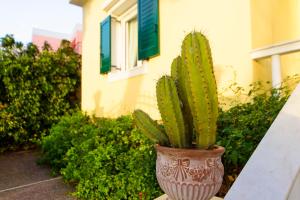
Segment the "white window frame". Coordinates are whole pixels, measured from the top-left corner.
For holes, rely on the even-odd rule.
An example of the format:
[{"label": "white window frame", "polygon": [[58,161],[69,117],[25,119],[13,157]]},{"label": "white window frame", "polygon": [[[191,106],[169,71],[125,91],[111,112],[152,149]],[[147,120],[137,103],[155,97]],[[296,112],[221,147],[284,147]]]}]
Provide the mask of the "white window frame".
[{"label": "white window frame", "polygon": [[[121,65],[122,71],[130,71],[137,67],[141,67],[142,65],[142,61],[140,60],[137,61],[137,66],[128,66],[127,61],[128,63],[128,54],[127,50],[128,34],[127,36],[128,30],[128,22],[134,18],[137,17],[137,5],[135,5],[131,8],[118,18],[117,18],[121,25],[121,40],[122,58],[123,58],[122,61]],[[134,68],[132,69],[128,69],[129,67]]]},{"label": "white window frame", "polygon": [[[127,48],[127,37],[126,33],[128,32],[128,22],[132,19],[136,17],[137,17],[137,5],[136,3],[133,5],[120,15],[114,15],[118,9],[123,9],[121,8],[114,8],[113,12],[108,10],[109,15],[110,14],[117,24],[115,24],[117,32],[117,33],[112,34],[112,35],[111,39],[117,41],[115,52],[111,55],[117,57],[117,60],[114,62],[118,64],[117,68],[113,67],[112,66],[112,71],[108,73],[108,80],[111,81],[116,81],[140,75],[147,73],[147,66],[146,61],[137,60],[137,66],[133,66],[129,69],[128,70],[129,66],[127,66],[127,53],[128,55]],[[120,37],[118,38],[113,38],[115,37]],[[112,59],[116,59],[114,58],[112,57]],[[112,25],[113,27],[113,22]]]},{"label": "white window frame", "polygon": [[[125,14],[126,15],[122,17],[121,24],[121,28],[123,31],[123,35],[122,33],[123,40],[121,41],[125,42],[124,48],[125,52],[125,70],[128,71],[133,70],[133,68],[140,67],[142,66],[142,62],[141,60],[137,60],[137,65],[135,66],[128,66],[128,54],[129,52],[127,50],[129,40],[128,39],[128,31],[129,33],[128,23],[129,21],[135,18],[137,18],[137,9],[135,5],[133,8],[129,10],[129,12]],[[139,39],[137,38],[136,38],[137,40]],[[132,69],[129,69],[130,68]]]}]

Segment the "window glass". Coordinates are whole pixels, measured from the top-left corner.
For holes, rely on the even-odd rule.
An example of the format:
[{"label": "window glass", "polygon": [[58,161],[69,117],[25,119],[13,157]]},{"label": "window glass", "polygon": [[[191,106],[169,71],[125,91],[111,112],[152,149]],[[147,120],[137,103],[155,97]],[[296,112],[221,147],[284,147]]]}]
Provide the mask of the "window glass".
[{"label": "window glass", "polygon": [[137,57],[138,47],[138,36],[137,17],[135,17],[127,22],[127,32],[126,37],[127,43],[126,47],[127,49],[126,54],[127,65],[127,69],[132,69],[132,68],[137,66],[137,61],[138,61]]}]

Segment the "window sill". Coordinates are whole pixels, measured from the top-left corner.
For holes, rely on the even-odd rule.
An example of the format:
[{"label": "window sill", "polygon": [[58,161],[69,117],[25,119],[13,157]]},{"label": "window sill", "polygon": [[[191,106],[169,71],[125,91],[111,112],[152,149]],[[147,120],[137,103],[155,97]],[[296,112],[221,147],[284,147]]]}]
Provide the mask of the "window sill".
[{"label": "window sill", "polygon": [[108,80],[109,82],[113,82],[126,79],[140,75],[145,74],[146,74],[148,70],[147,71],[147,67],[144,62],[143,65],[134,69],[133,69],[129,71],[123,71],[111,73],[108,74]]}]

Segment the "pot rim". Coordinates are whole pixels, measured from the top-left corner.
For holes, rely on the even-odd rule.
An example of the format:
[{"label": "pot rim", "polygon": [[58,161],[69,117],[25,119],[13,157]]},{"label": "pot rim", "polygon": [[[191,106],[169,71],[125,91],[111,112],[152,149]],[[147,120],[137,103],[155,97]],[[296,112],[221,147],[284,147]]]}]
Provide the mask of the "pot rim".
[{"label": "pot rim", "polygon": [[205,157],[218,157],[222,155],[225,151],[225,148],[221,146],[215,145],[214,145],[213,149],[208,149],[210,150],[205,149],[187,148],[177,148],[162,146],[156,143],[155,148],[156,149],[158,153],[159,152],[163,154],[169,154],[173,155],[174,154],[183,156],[194,157],[204,156]]}]

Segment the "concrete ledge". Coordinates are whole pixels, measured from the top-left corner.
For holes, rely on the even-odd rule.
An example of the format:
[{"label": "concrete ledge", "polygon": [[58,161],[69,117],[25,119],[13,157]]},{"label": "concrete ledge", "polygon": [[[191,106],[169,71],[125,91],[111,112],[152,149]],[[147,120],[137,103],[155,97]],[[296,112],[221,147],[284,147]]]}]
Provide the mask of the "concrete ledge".
[{"label": "concrete ledge", "polygon": [[300,158],[299,154],[300,138],[300,83],[294,91],[282,109],[264,137],[250,158],[246,165],[229,191],[224,198],[226,200],[300,200],[300,174]]}]

